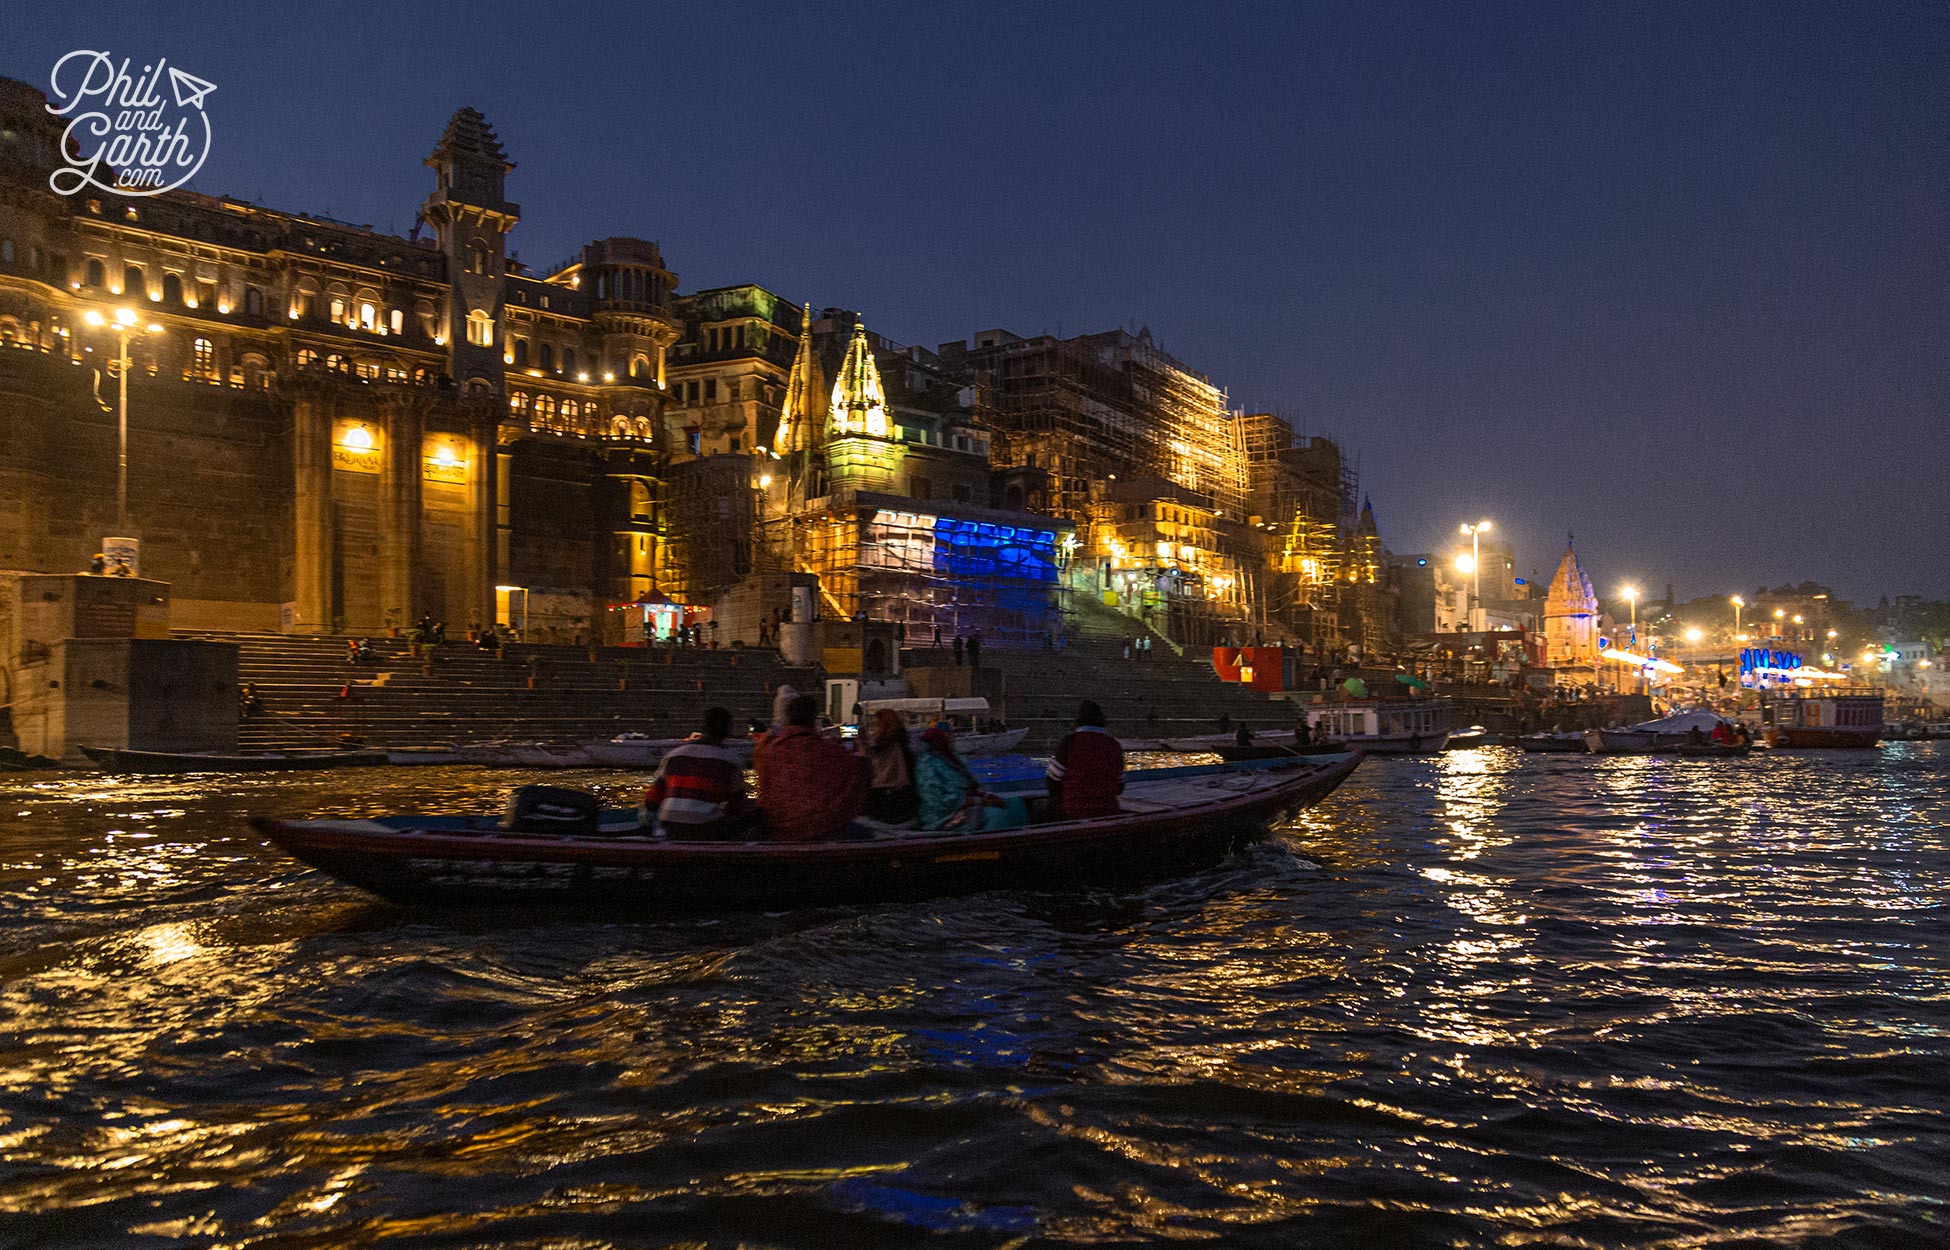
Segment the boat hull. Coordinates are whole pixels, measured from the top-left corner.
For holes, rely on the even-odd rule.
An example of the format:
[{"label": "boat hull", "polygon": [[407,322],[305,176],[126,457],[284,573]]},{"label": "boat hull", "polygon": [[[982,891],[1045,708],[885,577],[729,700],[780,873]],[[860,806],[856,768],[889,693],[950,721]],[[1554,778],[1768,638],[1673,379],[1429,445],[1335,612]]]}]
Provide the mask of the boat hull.
[{"label": "boat hull", "polygon": [[1861,749],[1875,746],[1881,737],[1881,727],[1776,727],[1767,729],[1764,733],[1770,747],[1789,749]]},{"label": "boat hull", "polygon": [[384,765],[388,761],[386,752],[377,750],[226,754],[204,753],[174,753],[82,746],[80,750],[102,771],[122,773],[178,774],[202,772],[289,771]]},{"label": "boat hull", "polygon": [[[1325,799],[1361,762],[1358,753],[1297,767],[1183,777],[1127,788],[1126,811],[1117,817],[1056,823],[994,833],[885,835],[810,843],[724,843],[671,841],[638,835],[622,813],[604,826],[609,836],[564,837],[501,831],[491,817],[403,826],[372,821],[286,821],[257,818],[252,824],[293,857],[374,894],[406,904],[525,903],[698,911],[761,909],[919,898],[1001,888],[1047,889],[1175,875],[1214,862],[1240,843],[1263,833],[1270,821]],[[1141,792],[1162,787],[1180,800],[1166,806]]]},{"label": "boat hull", "polygon": [[1522,735],[1517,740],[1517,745],[1526,752],[1541,753],[1588,753],[1588,747],[1583,734],[1566,732]]}]

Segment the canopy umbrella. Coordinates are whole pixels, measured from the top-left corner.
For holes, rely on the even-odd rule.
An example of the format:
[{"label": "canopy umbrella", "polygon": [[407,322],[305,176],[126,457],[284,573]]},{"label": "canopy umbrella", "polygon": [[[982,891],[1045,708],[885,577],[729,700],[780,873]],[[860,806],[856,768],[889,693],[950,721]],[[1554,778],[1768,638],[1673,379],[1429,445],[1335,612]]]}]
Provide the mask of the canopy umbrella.
[{"label": "canopy umbrella", "polygon": [[1394,679],[1397,683],[1406,685],[1413,689],[1426,690],[1430,688],[1429,683],[1418,676],[1404,672],[1395,674]]},{"label": "canopy umbrella", "polygon": [[1357,677],[1345,679],[1342,683],[1342,689],[1351,698],[1359,699],[1367,697],[1368,689],[1365,682]]}]

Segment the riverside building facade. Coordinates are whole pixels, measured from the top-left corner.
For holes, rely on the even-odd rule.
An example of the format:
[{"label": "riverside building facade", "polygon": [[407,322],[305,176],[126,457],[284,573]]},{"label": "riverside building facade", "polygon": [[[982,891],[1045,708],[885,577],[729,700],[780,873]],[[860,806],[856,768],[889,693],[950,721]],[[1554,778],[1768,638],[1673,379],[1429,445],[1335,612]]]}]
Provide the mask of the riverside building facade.
[{"label": "riverside building facade", "polygon": [[[1283,420],[1230,412],[1223,391],[1139,332],[1029,339],[994,330],[932,351],[881,337],[853,310],[802,305],[755,283],[681,293],[657,242],[602,238],[557,264],[530,269],[508,247],[522,210],[509,196],[510,159],[487,120],[470,108],[455,113],[428,156],[432,186],[408,235],[182,190],[144,198],[53,192],[59,132],[34,86],[0,79],[0,568],[78,571],[111,536],[137,539],[141,575],[170,583],[177,628],[370,633],[431,616],[456,629],[501,622],[543,641],[614,635],[619,605],[671,604],[712,611],[725,640],[751,639],[807,591],[822,615],[1025,640],[1057,633],[1085,595],[1186,644],[1264,637],[1379,647],[1389,619],[1379,537],[1332,442],[1298,443]],[[130,319],[126,445],[118,436],[119,313]],[[127,508],[118,503],[118,465],[127,446]]]}]

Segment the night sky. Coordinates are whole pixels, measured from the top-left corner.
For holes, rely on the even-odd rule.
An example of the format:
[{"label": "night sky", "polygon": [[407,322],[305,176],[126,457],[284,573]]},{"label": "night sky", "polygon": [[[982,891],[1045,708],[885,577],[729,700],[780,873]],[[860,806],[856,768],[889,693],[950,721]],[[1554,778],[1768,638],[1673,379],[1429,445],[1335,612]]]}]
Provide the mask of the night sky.
[{"label": "night sky", "polygon": [[862,309],[872,330],[927,347],[997,325],[1025,334],[1149,326],[1165,347],[1228,389],[1235,407],[1268,408],[1346,443],[1392,550],[1451,550],[1458,522],[1487,516],[1516,540],[1519,570],[1549,574],[1570,530],[1602,595],[1629,581],[1688,597],[1813,578],[1872,605],[1885,592],[1950,596],[1950,6],[1917,3],[1474,7],[1070,5],[473,5],[341,5],[301,19],[273,6],[34,6],[9,20],[0,71],[44,88],[54,59],[78,47],[170,62],[219,86],[207,103],[216,145],[194,187],[405,232],[432,183],[423,161],[455,107],[480,107],[518,165],[509,186],[524,216],[511,247],[541,268],[608,234],[658,239],[684,290],[754,280],[789,298]]}]

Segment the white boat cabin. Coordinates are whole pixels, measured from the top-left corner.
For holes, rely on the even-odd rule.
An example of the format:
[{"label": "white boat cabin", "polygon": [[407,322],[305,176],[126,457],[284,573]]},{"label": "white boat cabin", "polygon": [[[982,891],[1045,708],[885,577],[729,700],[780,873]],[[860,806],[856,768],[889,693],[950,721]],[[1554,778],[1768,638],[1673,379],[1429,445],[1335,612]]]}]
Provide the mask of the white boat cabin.
[{"label": "white boat cabin", "polygon": [[1448,735],[1451,723],[1451,704],[1445,700],[1391,701],[1354,701],[1322,705],[1308,709],[1307,716],[1310,727],[1316,735],[1335,740],[1354,742],[1365,740],[1419,738],[1427,741]]}]

